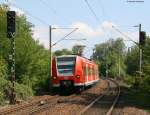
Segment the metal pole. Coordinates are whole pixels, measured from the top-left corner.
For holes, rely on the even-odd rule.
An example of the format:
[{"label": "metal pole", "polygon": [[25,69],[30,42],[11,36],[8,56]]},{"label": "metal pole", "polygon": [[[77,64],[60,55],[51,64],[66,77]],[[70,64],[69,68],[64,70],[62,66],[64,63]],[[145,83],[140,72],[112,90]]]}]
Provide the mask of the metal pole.
[{"label": "metal pole", "polygon": [[118,70],[118,75],[120,78],[120,51],[119,53],[119,59]]},{"label": "metal pole", "polygon": [[108,78],[108,64],[106,62],[106,78]]},{"label": "metal pole", "polygon": [[52,42],[51,37],[52,39],[52,32],[51,34],[52,30],[52,28],[53,27],[49,26],[49,55],[50,53],[49,65],[50,69],[49,67],[49,77],[51,80],[52,70],[51,72],[52,68],[52,63],[51,65],[52,57],[52,52],[51,54],[52,49],[51,51],[52,47],[50,46],[52,46]]},{"label": "metal pole", "polygon": [[108,54],[108,47],[104,49],[105,54],[105,58],[106,64],[105,65],[106,69],[105,74],[106,74],[106,78],[108,78],[108,67],[106,55],[106,50]]},{"label": "metal pole", "polygon": [[11,54],[9,55],[10,65],[10,74],[12,86],[11,89],[11,95],[10,102],[11,104],[15,104],[15,39],[13,34],[12,33],[12,38],[10,38],[11,50]]},{"label": "metal pole", "polygon": [[[140,73],[139,74],[141,78],[142,68],[142,51],[141,46],[139,41],[139,71]],[[140,41],[140,36],[141,28],[141,24],[139,24],[139,39]]]}]

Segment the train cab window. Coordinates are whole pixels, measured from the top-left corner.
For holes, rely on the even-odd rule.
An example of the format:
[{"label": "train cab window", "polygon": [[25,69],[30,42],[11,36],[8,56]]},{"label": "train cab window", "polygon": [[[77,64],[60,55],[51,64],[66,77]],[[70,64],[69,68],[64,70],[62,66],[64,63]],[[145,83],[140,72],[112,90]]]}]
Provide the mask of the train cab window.
[{"label": "train cab window", "polygon": [[75,63],[76,57],[58,57],[57,60],[57,67],[59,75],[70,76],[72,76],[74,74],[75,68]]}]

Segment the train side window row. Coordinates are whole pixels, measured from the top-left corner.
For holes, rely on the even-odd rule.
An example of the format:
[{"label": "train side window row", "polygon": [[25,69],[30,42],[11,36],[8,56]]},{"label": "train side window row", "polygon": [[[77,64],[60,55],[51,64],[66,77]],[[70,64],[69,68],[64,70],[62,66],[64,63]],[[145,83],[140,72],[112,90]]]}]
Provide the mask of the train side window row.
[{"label": "train side window row", "polygon": [[97,68],[93,68],[89,66],[83,66],[83,75],[86,76],[93,76],[91,75],[95,76],[98,76],[98,72]]}]

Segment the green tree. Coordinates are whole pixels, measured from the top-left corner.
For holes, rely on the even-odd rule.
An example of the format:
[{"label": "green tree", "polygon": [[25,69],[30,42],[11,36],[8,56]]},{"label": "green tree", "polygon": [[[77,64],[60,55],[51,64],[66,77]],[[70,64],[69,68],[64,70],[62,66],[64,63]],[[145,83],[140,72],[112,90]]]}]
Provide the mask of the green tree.
[{"label": "green tree", "polygon": [[143,72],[148,75],[150,75],[150,37],[147,37],[145,47],[144,45],[143,52],[143,63],[144,61],[143,66]]},{"label": "green tree", "polygon": [[55,56],[67,55],[71,55],[72,53],[73,52],[67,49],[63,49],[61,50],[57,50],[52,54]]},{"label": "green tree", "polygon": [[73,54],[82,56],[83,55],[83,51],[85,46],[83,45],[74,45],[72,48],[72,50]]},{"label": "green tree", "polygon": [[125,45],[122,39],[120,38],[119,38],[116,40],[110,39],[110,40],[104,43],[100,44],[96,44],[94,49],[94,53],[93,53],[92,57],[99,65],[101,74],[104,75],[106,75],[106,70],[108,70],[108,75],[113,77],[118,76],[119,72],[120,69],[120,75],[123,76],[125,75],[125,69],[126,67],[124,63],[125,52],[124,48],[125,50]]},{"label": "green tree", "polygon": [[126,63],[125,61],[127,68],[127,74],[134,75],[135,75],[135,72],[138,71],[139,71],[139,50],[138,46],[132,46],[134,47],[130,47],[130,50],[129,48],[126,56]]},{"label": "green tree", "polygon": [[[36,92],[41,89],[47,90],[49,83],[48,85],[48,80],[49,58],[49,52],[41,45],[39,45],[39,42],[34,40],[33,37],[32,27],[34,27],[31,23],[27,21],[26,17],[23,15],[17,15],[16,18],[16,33],[15,37],[16,51],[15,59],[16,59],[15,65],[16,69],[16,88],[15,88],[18,95],[22,95],[22,98],[27,97],[29,97],[24,95],[28,95],[27,92],[30,92],[29,95],[32,95],[32,92],[38,93]],[[8,72],[8,62],[9,64],[8,56],[10,52],[10,41],[7,37],[6,31],[7,25],[6,21],[7,17],[6,16],[6,12],[10,9],[5,5],[0,5],[0,78],[4,79],[0,81],[6,81],[5,83],[0,90],[0,97],[4,97],[6,94],[3,89],[5,89],[5,84],[7,87],[7,83],[11,83],[9,81]]]},{"label": "green tree", "polygon": [[7,76],[7,66],[5,61],[0,55],[0,77],[4,77],[3,78]]}]

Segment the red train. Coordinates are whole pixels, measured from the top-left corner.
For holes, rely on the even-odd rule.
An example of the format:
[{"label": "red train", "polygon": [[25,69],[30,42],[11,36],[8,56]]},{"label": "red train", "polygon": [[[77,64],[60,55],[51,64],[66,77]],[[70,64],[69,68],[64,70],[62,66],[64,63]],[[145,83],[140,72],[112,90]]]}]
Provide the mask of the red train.
[{"label": "red train", "polygon": [[52,81],[53,87],[69,87],[82,88],[82,87],[91,85],[97,82],[99,79],[98,65],[91,61],[87,59],[80,56],[74,55],[63,55],[65,56],[60,56],[53,58],[52,63]]}]

